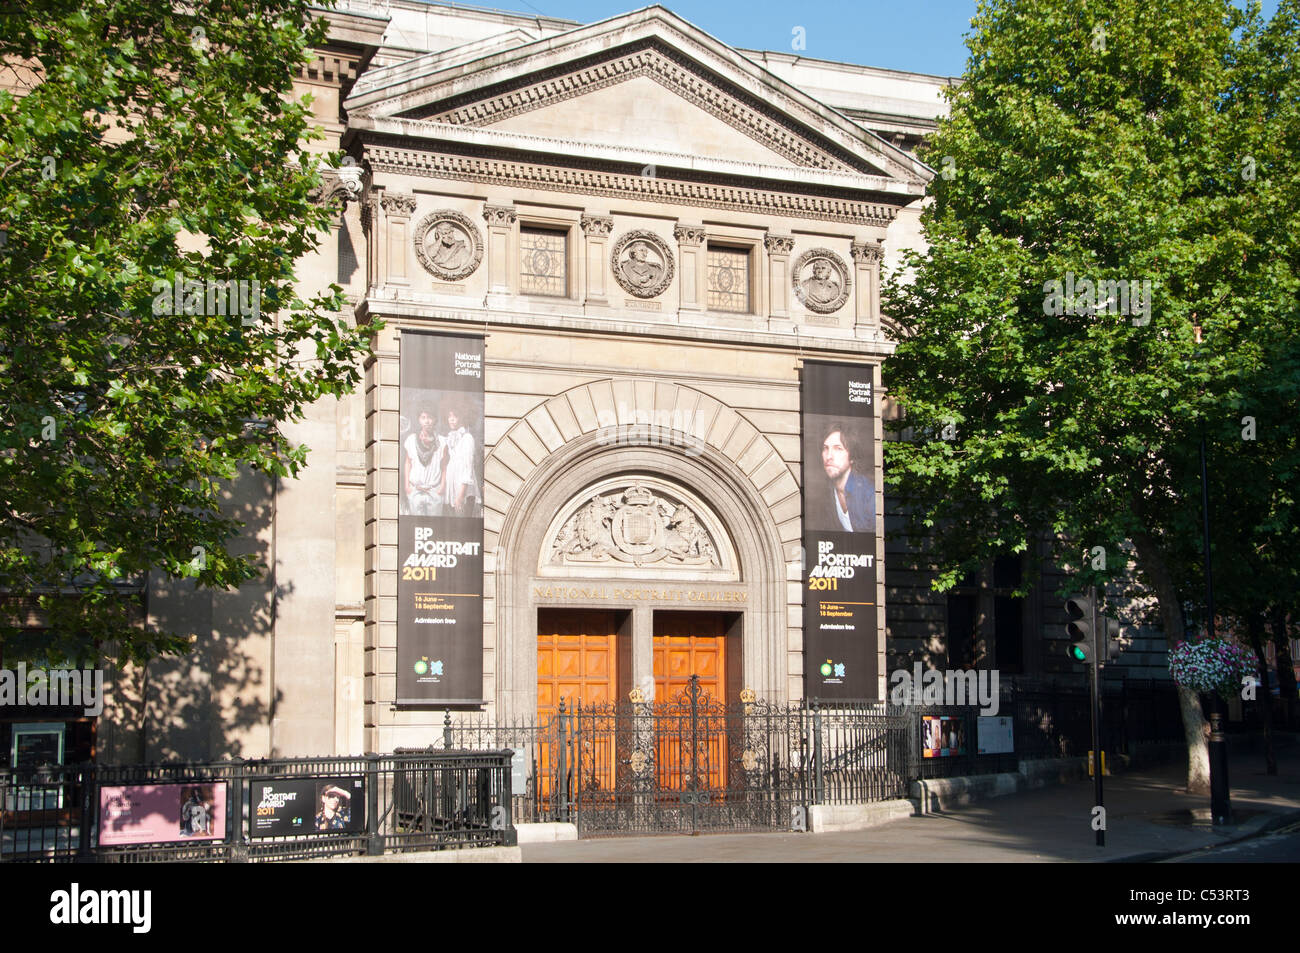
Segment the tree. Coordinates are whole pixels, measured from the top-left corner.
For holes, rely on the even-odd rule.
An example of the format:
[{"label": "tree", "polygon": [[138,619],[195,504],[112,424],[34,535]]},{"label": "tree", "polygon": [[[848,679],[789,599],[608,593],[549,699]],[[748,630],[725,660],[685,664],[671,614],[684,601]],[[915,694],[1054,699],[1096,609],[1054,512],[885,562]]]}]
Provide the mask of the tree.
[{"label": "tree", "polygon": [[[1295,147],[1295,85],[1284,78],[1297,38],[1294,0],[1285,0],[1266,30],[1256,8],[1242,12],[1224,0],[1174,0],[1157,10],[1138,0],[1111,0],[1065,5],[1047,0],[993,0],[978,7],[966,74],[949,95],[951,111],[922,155],[938,170],[923,219],[928,251],[910,255],[886,284],[887,306],[911,331],[884,367],[888,388],[906,409],[908,425],[957,438],[887,443],[887,478],[910,507],[909,533],[930,539],[943,589],[999,551],[1035,552],[1040,537],[1052,541],[1051,559],[1077,567],[1078,587],[1103,583],[1123,569],[1130,542],[1170,644],[1185,638],[1184,600],[1199,600],[1188,570],[1200,557],[1199,439],[1202,427],[1217,447],[1231,434],[1239,447],[1242,408],[1266,400],[1270,421],[1297,409],[1297,255]],[[1187,691],[1180,698],[1189,752],[1189,788],[1207,789],[1208,762],[1199,700]],[[1238,491],[1264,497],[1271,477],[1256,472]],[[1273,487],[1289,479],[1278,468]]]},{"label": "tree", "polygon": [[[142,659],[186,645],[177,634],[143,631],[128,585],[151,571],[217,588],[234,587],[260,573],[256,559],[229,551],[241,524],[220,506],[231,479],[244,468],[290,477],[304,464],[308,448],[291,444],[278,425],[301,417],[306,404],[354,387],[371,331],[349,326],[340,313],[340,288],[303,300],[294,290],[294,263],[317,246],[330,214],[311,199],[323,158],[305,151],[314,135],[308,103],[291,101],[292,81],[327,27],[302,0],[220,0],[189,6],[165,0],[56,0],[0,18],[0,53],[5,87],[0,98],[0,501],[0,584],[9,608],[0,631],[5,656],[86,662],[112,642],[124,658]],[[35,631],[22,618],[33,609],[43,624]]]},{"label": "tree", "polygon": [[[1244,226],[1260,246],[1255,265],[1267,268],[1264,289],[1276,293],[1277,300],[1257,299],[1253,306],[1271,315],[1257,367],[1243,367],[1227,396],[1226,419],[1207,430],[1211,507],[1215,525],[1221,527],[1213,547],[1215,611],[1256,653],[1260,677],[1258,700],[1263,717],[1268,773],[1277,773],[1271,740],[1271,699],[1264,647],[1266,620],[1274,618],[1285,646],[1286,618],[1300,584],[1300,444],[1294,421],[1300,405],[1300,310],[1297,306],[1293,229],[1300,202],[1300,179],[1286,172],[1300,143],[1300,10],[1285,4],[1268,26],[1244,31],[1237,58],[1245,95],[1237,96],[1240,128],[1257,133],[1250,145],[1252,162],[1269,171],[1258,188],[1268,197],[1242,213],[1255,218]],[[1182,578],[1194,585],[1201,566],[1182,566]],[[1279,679],[1294,697],[1294,682],[1279,664]],[[1270,220],[1280,209],[1290,212]]]}]

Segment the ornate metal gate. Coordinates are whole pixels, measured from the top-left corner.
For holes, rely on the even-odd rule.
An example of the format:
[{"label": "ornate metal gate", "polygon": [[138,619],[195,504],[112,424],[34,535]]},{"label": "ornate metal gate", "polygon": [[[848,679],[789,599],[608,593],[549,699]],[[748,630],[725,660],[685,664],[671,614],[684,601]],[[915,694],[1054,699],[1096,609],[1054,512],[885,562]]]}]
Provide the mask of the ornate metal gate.
[{"label": "ornate metal gate", "polygon": [[694,676],[683,690],[665,700],[649,702],[636,690],[627,702],[567,707],[563,702],[539,722],[505,725],[445,720],[444,748],[508,748],[514,750],[513,821],[574,821],[581,836],[807,829],[807,807],[813,804],[851,804],[905,797],[909,772],[911,722],[906,714],[875,703],[767,703],[743,691],[738,703],[726,704],[704,691]]},{"label": "ornate metal gate", "polygon": [[634,691],[630,703],[560,710],[553,722],[556,788],[562,803],[557,807],[577,823],[581,835],[636,833],[766,830],[797,828],[809,795],[803,743],[797,728],[792,733],[788,709],[747,698],[738,705],[727,705],[702,691],[695,676],[685,689],[667,701],[647,703]]}]

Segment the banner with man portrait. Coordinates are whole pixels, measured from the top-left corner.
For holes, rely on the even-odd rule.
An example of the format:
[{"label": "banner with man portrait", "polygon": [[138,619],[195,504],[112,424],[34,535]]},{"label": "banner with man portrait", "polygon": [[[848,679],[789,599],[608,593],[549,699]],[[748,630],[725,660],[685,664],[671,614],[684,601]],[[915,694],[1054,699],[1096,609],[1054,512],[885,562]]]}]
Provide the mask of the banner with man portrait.
[{"label": "banner with man portrait", "polygon": [[878,697],[877,646],[878,613],[876,553],[880,520],[877,508],[875,425],[876,405],[872,366],[807,361],[803,366],[801,398],[804,569],[803,573],[805,696],[820,699],[874,699]]},{"label": "banner with man portrait", "polygon": [[399,421],[397,633],[397,704],[476,704],[482,702],[483,600],[483,557],[482,476],[484,429],[484,338],[405,330],[401,335]]}]

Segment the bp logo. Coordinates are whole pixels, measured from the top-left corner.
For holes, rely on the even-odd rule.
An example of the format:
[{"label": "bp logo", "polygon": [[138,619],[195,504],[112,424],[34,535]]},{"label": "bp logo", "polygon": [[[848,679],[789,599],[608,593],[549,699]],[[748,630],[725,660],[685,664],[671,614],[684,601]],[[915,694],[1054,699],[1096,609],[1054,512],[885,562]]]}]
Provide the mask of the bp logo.
[{"label": "bp logo", "polygon": [[836,678],[844,678],[846,675],[846,664],[841,662],[837,663],[829,659],[820,666],[820,672],[823,677],[828,678],[833,676]]},{"label": "bp logo", "polygon": [[833,671],[832,661],[828,660],[820,666],[820,672],[823,677],[830,677]]}]

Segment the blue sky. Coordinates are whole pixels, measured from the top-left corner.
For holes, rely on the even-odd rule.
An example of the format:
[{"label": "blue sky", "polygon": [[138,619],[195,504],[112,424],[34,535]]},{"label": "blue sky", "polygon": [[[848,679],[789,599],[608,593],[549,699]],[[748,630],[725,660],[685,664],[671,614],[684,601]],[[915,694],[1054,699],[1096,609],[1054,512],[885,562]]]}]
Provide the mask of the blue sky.
[{"label": "blue sky", "polygon": [[[939,75],[961,75],[966,59],[964,40],[976,8],[975,0],[817,0],[803,3],[779,0],[660,0],[667,8],[733,47],[794,52],[811,57]],[[482,0],[471,5],[592,22],[649,5],[649,0]],[[795,27],[803,27],[807,47],[801,51],[791,49]],[[1277,0],[1265,0],[1264,9],[1266,16],[1276,10]]]}]

